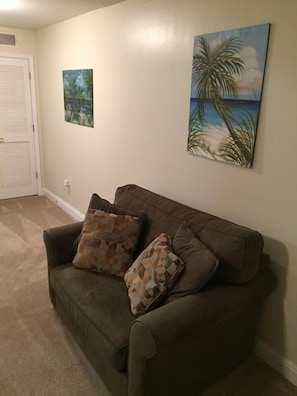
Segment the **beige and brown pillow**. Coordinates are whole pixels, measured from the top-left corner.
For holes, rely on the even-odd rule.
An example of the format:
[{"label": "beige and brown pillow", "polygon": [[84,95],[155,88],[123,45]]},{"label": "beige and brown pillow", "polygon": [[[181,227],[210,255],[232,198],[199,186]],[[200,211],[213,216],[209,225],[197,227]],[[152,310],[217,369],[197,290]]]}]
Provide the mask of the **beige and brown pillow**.
[{"label": "beige and brown pillow", "polygon": [[166,293],[172,288],[180,276],[184,268],[184,265],[181,259],[173,253],[171,245],[172,243],[171,239],[167,234],[162,233],[142,252],[125,274],[124,279],[126,283],[131,304],[131,309],[134,315],[139,316],[152,309],[166,297]]},{"label": "beige and brown pillow", "polygon": [[[146,217],[145,213],[141,212],[134,211],[123,208],[115,204],[110,203],[109,201],[105,199],[100,197],[97,193],[93,193],[90,199],[88,210],[93,209],[97,210],[101,210],[107,213],[112,213],[120,215],[128,215],[134,217],[139,217],[142,221],[143,222],[145,221]],[[72,247],[74,252],[76,252],[81,238],[81,233],[80,233],[74,242]]]},{"label": "beige and brown pillow", "polygon": [[89,209],[86,215],[81,236],[77,251],[72,264],[78,268],[88,269],[109,274],[113,274],[117,276],[124,276],[124,274],[133,261],[133,253],[137,243],[141,228],[141,218],[125,215],[119,215],[112,213],[107,213],[101,210]]}]

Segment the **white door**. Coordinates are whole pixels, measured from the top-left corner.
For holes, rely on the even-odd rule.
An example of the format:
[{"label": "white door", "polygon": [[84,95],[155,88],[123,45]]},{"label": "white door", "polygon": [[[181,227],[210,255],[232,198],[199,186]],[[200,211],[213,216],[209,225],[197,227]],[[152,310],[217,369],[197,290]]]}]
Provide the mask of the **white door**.
[{"label": "white door", "polygon": [[35,159],[34,134],[31,91],[30,86],[30,77],[29,60],[25,58],[9,58],[0,56],[0,199],[32,195],[36,195],[38,191],[36,166]]}]

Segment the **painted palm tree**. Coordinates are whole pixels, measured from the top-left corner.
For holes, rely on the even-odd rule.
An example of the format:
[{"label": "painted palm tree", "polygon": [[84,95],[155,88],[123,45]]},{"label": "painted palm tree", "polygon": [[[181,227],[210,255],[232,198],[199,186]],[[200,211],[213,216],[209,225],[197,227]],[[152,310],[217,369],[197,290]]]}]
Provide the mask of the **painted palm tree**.
[{"label": "painted palm tree", "polygon": [[205,121],[205,107],[208,102],[224,122],[234,143],[238,148],[242,155],[243,161],[243,165],[248,165],[250,162],[251,153],[243,143],[236,132],[231,122],[233,119],[230,111],[230,107],[224,98],[235,99],[238,97],[238,86],[234,77],[237,73],[238,76],[244,69],[244,61],[235,55],[241,49],[241,40],[235,37],[231,37],[223,41],[212,47],[203,35],[198,38],[198,43],[200,47],[200,52],[194,56],[193,63],[193,81],[197,99],[198,97],[197,108],[198,119],[202,125]]},{"label": "painted palm tree", "polygon": [[[234,129],[239,139],[246,148],[250,154],[250,163],[252,159],[252,154],[255,141],[255,135],[254,131],[256,130],[256,122],[254,118],[249,112],[244,115],[240,116],[240,120],[235,124]],[[222,139],[219,146],[219,152],[221,157],[228,161],[241,165],[245,163],[245,158],[243,158],[243,154],[235,143],[233,139],[229,136]]]}]

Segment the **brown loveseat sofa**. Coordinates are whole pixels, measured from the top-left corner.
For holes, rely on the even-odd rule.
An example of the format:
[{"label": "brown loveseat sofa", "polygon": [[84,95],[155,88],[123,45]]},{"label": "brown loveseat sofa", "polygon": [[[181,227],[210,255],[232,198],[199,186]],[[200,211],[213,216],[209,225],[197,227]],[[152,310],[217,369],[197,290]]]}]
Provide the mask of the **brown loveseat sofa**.
[{"label": "brown loveseat sofa", "polygon": [[138,254],[159,234],[165,232],[173,238],[180,224],[185,222],[194,235],[213,252],[220,262],[216,273],[200,292],[172,300],[167,298],[156,308],[137,318],[132,314],[126,286],[123,278],[75,268],[72,263],[75,253],[74,242],[82,230],[82,222],[50,229],[44,231],[44,239],[47,252],[50,298],[56,310],[87,356],[108,388],[114,396],[163,396],[198,395],[201,390],[231,371],[251,354],[263,300],[273,287],[272,275],[268,267],[268,258],[263,252],[263,239],[259,233],[219,218],[185,206],[135,185],[126,185],[117,189],[114,203],[119,207],[144,213],[145,217],[137,248]]}]

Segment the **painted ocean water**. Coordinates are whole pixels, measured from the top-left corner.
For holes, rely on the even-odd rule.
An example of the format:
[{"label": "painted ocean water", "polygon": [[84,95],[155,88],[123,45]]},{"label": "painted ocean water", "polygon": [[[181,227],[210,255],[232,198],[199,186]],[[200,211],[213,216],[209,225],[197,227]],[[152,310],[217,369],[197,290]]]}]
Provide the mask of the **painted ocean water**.
[{"label": "painted ocean water", "polygon": [[[236,122],[241,123],[242,119],[250,115],[254,119],[256,124],[257,124],[260,106],[260,101],[252,100],[240,100],[225,100],[230,107],[230,111],[232,116]],[[206,129],[210,129],[211,126],[218,127],[224,127],[224,122],[213,109],[210,104],[210,101],[207,101],[205,108],[205,113]],[[196,98],[191,98],[190,107],[190,115],[196,109],[197,103],[200,100]],[[233,123],[235,121],[230,121]]]}]

